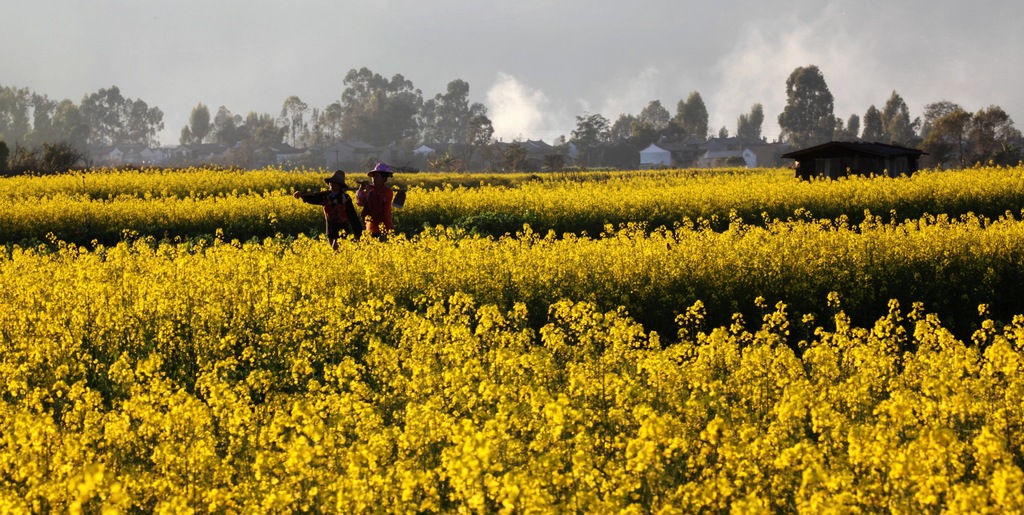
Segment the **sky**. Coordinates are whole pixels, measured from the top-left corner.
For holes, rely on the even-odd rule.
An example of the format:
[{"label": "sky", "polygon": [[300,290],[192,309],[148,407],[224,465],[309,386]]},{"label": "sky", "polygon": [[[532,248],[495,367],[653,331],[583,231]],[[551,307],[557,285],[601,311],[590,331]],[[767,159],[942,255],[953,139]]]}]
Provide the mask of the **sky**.
[{"label": "sky", "polygon": [[139,99],[163,111],[165,128],[158,136],[163,144],[176,144],[193,108],[202,102],[214,113],[221,106],[242,116],[251,111],[278,116],[286,98],[296,95],[311,108],[322,109],[341,98],[346,72],[364,67],[387,78],[400,74],[428,99],[446,91],[447,83],[458,78],[470,84],[470,101],[485,104],[497,137],[504,140],[569,138],[579,115],[600,114],[613,122],[622,114],[637,114],[654,99],[671,112],[695,90],[700,93],[708,109],[713,133],[723,126],[735,134],[737,118],[759,102],[764,108],[763,133],[770,141],[779,135],[777,117],[786,104],[785,81],[796,67],[818,65],[835,99],[835,114],[844,120],[874,105],[880,110],[894,90],[906,101],[913,117],[922,116],[925,104],[948,99],[972,112],[995,104],[1005,109],[1020,127],[1024,122],[1024,2],[1017,0],[954,1],[950,0],[688,0],[515,0],[504,2],[473,0],[89,0],[14,0],[5,10],[4,43],[0,49],[0,85],[26,88],[55,100],[80,101],[100,89],[117,86],[124,98]]}]

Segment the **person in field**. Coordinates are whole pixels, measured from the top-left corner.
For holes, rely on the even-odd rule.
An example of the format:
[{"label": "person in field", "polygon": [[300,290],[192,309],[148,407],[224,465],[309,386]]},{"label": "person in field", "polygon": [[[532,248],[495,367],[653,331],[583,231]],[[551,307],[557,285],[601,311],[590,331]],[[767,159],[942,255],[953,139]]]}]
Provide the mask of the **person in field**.
[{"label": "person in field", "polygon": [[362,207],[362,218],[367,221],[368,229],[372,236],[382,241],[386,241],[389,234],[395,230],[392,217],[392,205],[395,193],[386,183],[393,174],[388,164],[379,163],[367,174],[373,183],[361,182],[356,195],[356,203]]},{"label": "person in field", "polygon": [[331,247],[337,250],[338,240],[341,236],[341,231],[351,234],[358,240],[363,230],[363,224],[355,209],[352,200],[347,193],[348,187],[345,182],[345,171],[337,170],[333,175],[324,179],[330,190],[312,193],[293,192],[293,196],[307,203],[322,206],[326,224],[326,234]]}]

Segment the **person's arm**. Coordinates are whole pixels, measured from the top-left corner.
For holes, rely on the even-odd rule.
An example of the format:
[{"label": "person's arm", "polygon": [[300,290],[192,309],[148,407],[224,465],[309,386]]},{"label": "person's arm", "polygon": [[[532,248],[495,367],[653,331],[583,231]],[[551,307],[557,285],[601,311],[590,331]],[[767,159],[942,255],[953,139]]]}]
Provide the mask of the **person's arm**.
[{"label": "person's arm", "polygon": [[292,195],[296,198],[303,200],[305,203],[317,205],[323,205],[327,200],[329,192],[301,193],[297,191]]}]

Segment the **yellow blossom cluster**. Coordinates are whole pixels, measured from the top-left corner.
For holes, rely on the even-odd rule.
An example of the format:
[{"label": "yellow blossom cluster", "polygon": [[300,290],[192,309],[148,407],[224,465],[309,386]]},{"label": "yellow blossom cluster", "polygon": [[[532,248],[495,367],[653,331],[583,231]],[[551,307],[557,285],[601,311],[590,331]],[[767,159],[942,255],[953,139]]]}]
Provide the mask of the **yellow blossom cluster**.
[{"label": "yellow blossom cluster", "polygon": [[[786,170],[674,171],[506,176],[445,186],[446,175],[418,174],[396,222],[423,228],[387,241],[343,239],[334,250],[315,231],[321,215],[285,193],[322,187],[322,173],[280,171],[111,171],[81,176],[12,179],[0,185],[0,486],[0,512],[226,512],[466,512],[470,513],[927,512],[1007,513],[1024,511],[1024,279],[1024,167],[917,173],[913,178],[796,182]],[[484,234],[511,226],[506,237]]]},{"label": "yellow blossom cluster", "polygon": [[[1008,211],[1018,216],[1024,205],[1024,166],[947,171],[922,171],[909,178],[891,179],[853,177],[836,181],[797,181],[790,170],[677,170],[530,175],[480,174],[454,177],[436,173],[402,174],[393,180],[408,191],[408,203],[394,214],[397,229],[409,236],[442,225],[494,236],[513,234],[526,224],[539,233],[600,234],[608,224],[617,228],[630,223],[641,223],[652,229],[700,222],[721,231],[736,217],[751,225],[773,220],[847,219],[856,225],[869,213],[894,221],[944,215],[956,218],[967,213],[995,219]],[[291,190],[315,191],[324,187],[322,172],[277,170],[233,171],[196,168],[179,171],[150,170],[128,171],[113,170],[84,174],[6,179],[0,189],[0,242],[45,242],[53,239],[87,245],[95,241],[108,245],[135,235],[162,239],[211,237],[219,227],[227,239],[260,239],[277,235],[317,234],[323,230],[318,212],[290,197]]]},{"label": "yellow blossom cluster", "polygon": [[[870,237],[905,245],[911,264],[928,240],[944,254],[965,243],[986,253],[1020,247],[1021,223],[924,222],[861,228],[857,235],[794,221],[772,229],[614,233],[602,239],[428,237],[384,243],[345,241],[338,252],[311,238],[254,243],[156,244],[144,240],[107,247],[11,248],[0,259],[0,511],[300,511],[637,512],[750,511],[991,511],[1024,509],[1024,316],[997,324],[982,305],[983,322],[970,340],[958,339],[919,304],[904,314],[895,300],[872,325],[852,324],[839,293],[828,294],[828,308],[796,317],[786,304],[755,298],[761,322],[713,325],[705,304],[678,305],[674,332],[651,331],[629,314],[649,308],[637,299],[680,299],[658,282],[659,274],[722,267],[723,272],[686,275],[674,285],[774,272],[768,254],[789,242],[820,236],[841,252],[862,257]],[[731,264],[694,260],[701,247],[736,254]],[[753,282],[732,289],[737,301]]]}]

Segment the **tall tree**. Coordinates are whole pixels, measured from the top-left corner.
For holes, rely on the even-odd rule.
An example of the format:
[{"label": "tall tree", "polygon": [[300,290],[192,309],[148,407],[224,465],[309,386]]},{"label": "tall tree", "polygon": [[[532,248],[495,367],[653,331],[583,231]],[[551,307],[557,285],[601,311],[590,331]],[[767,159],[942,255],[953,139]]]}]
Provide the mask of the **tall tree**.
[{"label": "tall tree", "polygon": [[36,145],[40,145],[44,143],[56,143],[63,139],[55,132],[53,117],[58,104],[44,95],[33,94],[31,100],[33,115],[32,129],[27,138],[30,143]]},{"label": "tall tree", "polygon": [[640,129],[640,121],[638,117],[631,114],[622,113],[610,127],[609,132],[609,139],[613,141],[624,141],[633,137],[635,128]]},{"label": "tall tree", "polygon": [[846,135],[850,141],[855,141],[859,140],[860,126],[861,121],[859,116],[855,113],[850,115],[846,124]]},{"label": "tall tree", "polygon": [[57,140],[67,141],[72,146],[79,149],[85,149],[87,145],[90,131],[89,127],[79,108],[73,101],[66,99],[57,103],[52,118],[53,130]]},{"label": "tall tree", "polygon": [[762,136],[762,127],[764,119],[763,107],[761,103],[756,103],[751,108],[750,113],[740,115],[737,121],[737,129],[736,134],[739,139],[749,141],[760,140]]},{"label": "tall tree", "polygon": [[671,113],[661,104],[660,100],[652,100],[641,111],[638,117],[638,121],[648,125],[655,131],[660,131],[666,128],[671,120]]},{"label": "tall tree", "polygon": [[787,105],[779,116],[778,121],[784,138],[797,147],[802,147],[826,142],[832,137],[835,130],[834,99],[819,68],[814,65],[796,68],[786,80]]},{"label": "tall tree", "polygon": [[364,67],[358,70],[351,69],[344,79],[345,89],[341,98],[342,116],[342,128],[345,138],[360,140],[376,145],[384,145],[415,137],[418,129],[416,117],[423,104],[421,91],[414,88],[412,83],[398,73],[389,80]]},{"label": "tall tree", "polygon": [[928,121],[929,130],[922,144],[922,149],[928,152],[928,158],[936,164],[944,167],[956,164],[963,166],[966,160],[967,132],[972,117],[970,113],[957,106],[936,107],[931,113],[926,112],[926,116],[936,117]]},{"label": "tall tree", "polygon": [[709,118],[706,106],[699,92],[694,91],[689,94],[687,100],[678,102],[676,115],[673,121],[679,126],[684,137],[695,137],[702,141],[706,140],[708,136],[709,124]]},{"label": "tall tree", "polygon": [[27,88],[5,87],[0,87],[0,139],[6,140],[9,144],[20,143],[25,143],[25,139],[31,128],[31,121],[29,113],[31,106],[31,93]]},{"label": "tall tree", "polygon": [[434,98],[424,102],[421,112],[423,139],[430,142],[467,144],[471,138],[471,121],[478,117],[487,117],[487,108],[481,103],[469,103],[469,98],[470,85],[459,78],[448,82],[446,93],[442,94],[438,93]]},{"label": "tall tree", "polygon": [[289,97],[284,101],[280,116],[282,126],[285,127],[290,135],[291,143],[294,146],[298,146],[299,139],[308,128],[305,123],[305,115],[308,111],[308,105],[295,95]]},{"label": "tall tree", "polygon": [[287,128],[279,125],[274,117],[265,113],[261,114],[254,112],[247,113],[243,127],[246,138],[258,149],[262,149],[282,143]]},{"label": "tall tree", "polygon": [[211,123],[210,112],[206,105],[200,103],[192,109],[190,116],[188,125],[182,129],[182,135],[179,142],[183,145],[204,143],[210,137],[213,127]]},{"label": "tall tree", "polygon": [[586,113],[576,117],[577,123],[576,129],[571,132],[572,140],[576,145],[583,158],[585,163],[589,166],[594,162],[596,151],[601,144],[607,142],[609,138],[610,126],[608,119],[599,114],[593,114]]},{"label": "tall tree", "polygon": [[920,133],[921,138],[926,138],[937,120],[948,115],[958,111],[965,111],[961,106],[951,101],[944,100],[925,105],[923,118]]},{"label": "tall tree", "polygon": [[986,163],[992,160],[996,164],[1017,164],[1013,160],[1018,157],[1018,152],[1013,151],[1015,142],[1021,139],[1021,132],[1015,128],[1012,118],[999,106],[992,105],[975,113],[970,122],[967,136],[971,146],[972,160],[976,162]]},{"label": "tall tree", "polygon": [[917,140],[916,128],[920,126],[920,119],[911,120],[908,106],[899,94],[894,90],[881,111],[883,130],[888,141],[894,144],[908,146],[914,145]]},{"label": "tall tree", "polygon": [[324,135],[327,142],[331,142],[341,140],[343,135],[342,130],[343,110],[340,102],[334,102],[326,107],[320,114],[324,131]]},{"label": "tall tree", "polygon": [[163,112],[157,107],[150,108],[143,100],[133,100],[122,96],[117,85],[107,89],[102,88],[96,92],[83,98],[80,109],[82,115],[90,129],[89,142],[95,144],[150,144],[155,142],[157,132],[163,129]]},{"label": "tall tree", "polygon": [[[490,119],[484,114],[479,114],[470,119],[469,126],[468,142],[470,151],[475,153],[483,151],[492,143],[494,131],[493,125]],[[464,159],[468,162],[472,156],[470,156]]]},{"label": "tall tree", "polygon": [[865,113],[863,120],[864,125],[861,140],[868,142],[881,142],[885,137],[884,127],[881,114],[875,106],[871,104]]},{"label": "tall tree", "polygon": [[211,137],[214,142],[229,146],[233,146],[246,137],[242,126],[243,121],[241,117],[237,115],[233,115],[225,106],[220,106],[213,120],[212,133]]}]

